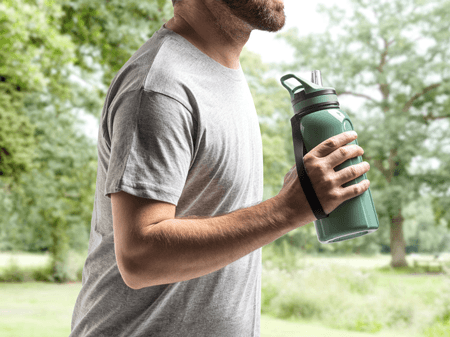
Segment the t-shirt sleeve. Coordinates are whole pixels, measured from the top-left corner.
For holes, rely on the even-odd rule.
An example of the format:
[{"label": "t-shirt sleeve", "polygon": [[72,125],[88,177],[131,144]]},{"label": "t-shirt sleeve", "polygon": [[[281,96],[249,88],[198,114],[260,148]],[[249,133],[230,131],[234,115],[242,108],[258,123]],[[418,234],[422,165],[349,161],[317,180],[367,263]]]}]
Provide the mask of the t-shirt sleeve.
[{"label": "t-shirt sleeve", "polygon": [[110,136],[110,158],[107,171],[104,195],[110,198],[110,194],[121,191],[140,197],[162,201],[177,205],[183,190],[194,155],[194,141],[196,137],[196,122],[191,113],[185,106],[173,98],[159,93],[141,90],[127,94],[112,105],[109,110],[108,125]]}]

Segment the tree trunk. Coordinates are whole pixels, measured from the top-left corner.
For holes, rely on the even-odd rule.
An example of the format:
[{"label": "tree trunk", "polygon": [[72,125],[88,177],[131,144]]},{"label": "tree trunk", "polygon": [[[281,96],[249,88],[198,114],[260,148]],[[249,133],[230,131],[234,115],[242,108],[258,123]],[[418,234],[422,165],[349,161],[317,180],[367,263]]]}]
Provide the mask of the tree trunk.
[{"label": "tree trunk", "polygon": [[406,261],[406,256],[405,243],[403,231],[403,223],[404,219],[401,214],[401,209],[399,209],[398,215],[391,218],[390,237],[391,257],[392,255],[391,266],[394,268],[403,267],[407,267],[408,265]]}]

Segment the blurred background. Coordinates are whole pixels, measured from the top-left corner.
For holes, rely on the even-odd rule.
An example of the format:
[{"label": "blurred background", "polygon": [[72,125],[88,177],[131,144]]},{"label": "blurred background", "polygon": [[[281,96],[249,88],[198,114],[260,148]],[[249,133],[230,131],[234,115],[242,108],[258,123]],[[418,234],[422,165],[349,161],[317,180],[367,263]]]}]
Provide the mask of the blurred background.
[{"label": "blurred background", "polygon": [[[264,200],[274,196],[281,190],[284,176],[295,163],[290,120],[293,114],[289,94],[279,81],[281,76],[292,73],[308,79],[312,70],[321,69],[324,86],[335,87],[343,110],[349,114],[371,168],[367,175],[381,227],[372,234],[338,243],[324,245],[318,241],[313,223],[293,231],[263,248],[262,311],[261,336],[450,336],[450,0],[339,0],[303,1],[285,0],[286,26],[277,33],[254,31],[242,53],[240,61],[252,93],[259,119],[263,143],[264,167]],[[136,50],[174,15],[171,0],[0,0],[0,336],[68,336],[74,303],[81,288],[81,273],[87,253],[96,181],[98,124],[107,90],[116,73]]]}]

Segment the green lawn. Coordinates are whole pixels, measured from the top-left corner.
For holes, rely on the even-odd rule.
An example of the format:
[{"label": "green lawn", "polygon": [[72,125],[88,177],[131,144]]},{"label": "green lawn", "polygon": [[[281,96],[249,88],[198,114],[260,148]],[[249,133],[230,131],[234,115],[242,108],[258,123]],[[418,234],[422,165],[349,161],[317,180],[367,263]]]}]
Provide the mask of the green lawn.
[{"label": "green lawn", "polygon": [[323,326],[318,322],[314,324],[308,323],[302,323],[277,319],[266,315],[262,315],[261,320],[261,337],[413,337],[415,336],[408,333],[403,333],[396,331],[391,331],[387,332],[383,331],[375,334],[342,330],[331,329]]},{"label": "green lawn", "polygon": [[[81,288],[81,282],[74,282],[62,284],[56,284],[40,282],[8,283],[0,283],[0,337],[67,337],[70,332],[71,317],[75,302]],[[422,335],[415,332],[383,329],[377,333],[361,332],[333,329],[326,326],[326,322],[312,321],[298,321],[277,319],[267,315],[261,315],[261,337],[371,337],[450,337],[450,325],[439,325],[429,328],[426,333]],[[432,307],[436,296],[444,298],[448,276],[438,275],[403,275],[392,272],[377,272],[378,282],[377,289],[373,289],[370,295],[377,296],[377,290],[386,288],[393,290],[388,294],[402,294],[408,298],[422,298],[428,306],[423,309]],[[381,256],[369,258],[355,256],[342,258],[322,258],[304,257],[308,264],[323,266],[327,264],[336,265],[340,264],[351,265],[360,269],[372,269],[389,263],[389,256]],[[46,254],[26,254],[20,253],[13,254],[19,266],[31,266],[44,265],[48,258]],[[12,254],[6,253],[0,253],[0,269],[8,265]],[[319,282],[311,284],[311,291],[319,290],[311,301],[320,301],[320,287],[324,285]],[[408,315],[408,307],[400,307],[398,315]],[[403,297],[385,299],[390,303],[399,302]],[[295,287],[303,283],[299,282],[289,286]],[[79,263],[84,264],[84,258],[79,258]],[[343,286],[347,283],[334,283]],[[348,295],[343,293],[343,299]],[[355,311],[358,308],[355,301]]]},{"label": "green lawn", "polygon": [[39,282],[33,283],[0,283],[0,337],[67,337],[70,332],[70,326],[73,307],[77,296],[81,288],[81,282],[70,284],[56,284]]},{"label": "green lawn", "polygon": [[[1,300],[0,309],[0,337],[67,337],[70,333],[70,326],[73,307],[77,296],[81,288],[81,282],[58,285],[40,282],[34,283],[0,283],[0,296]],[[261,319],[261,337],[371,337],[406,337],[406,334],[380,332],[376,334],[353,332],[341,330],[329,329],[320,325],[320,323],[314,324],[286,321],[263,315]]]}]

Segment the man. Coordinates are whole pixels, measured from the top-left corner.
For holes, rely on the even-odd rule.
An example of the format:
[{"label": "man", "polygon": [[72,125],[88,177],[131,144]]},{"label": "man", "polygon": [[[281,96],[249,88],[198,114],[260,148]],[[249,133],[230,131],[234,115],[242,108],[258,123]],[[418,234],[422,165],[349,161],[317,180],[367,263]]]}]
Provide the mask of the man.
[{"label": "man", "polygon": [[[83,270],[82,289],[77,299],[73,315],[71,337],[172,337],[176,336],[211,337],[247,337],[260,335],[260,300],[261,248],[290,231],[315,220],[299,182],[295,166],[286,174],[284,186],[277,196],[262,202],[263,186],[262,143],[257,116],[251,95],[239,62],[239,56],[253,29],[275,32],[283,27],[285,20],[283,2],[278,0],[182,0],[175,4],[174,17],[164,25],[136,52],[117,74],[109,89],[102,115],[98,138],[98,175],[88,254]],[[363,150],[357,146],[345,146],[357,137],[344,133],[321,144],[303,158],[313,186],[325,212],[329,213],[344,201],[362,193],[368,189],[367,181],[344,189],[341,185],[368,171],[367,167],[358,165],[336,172],[332,169],[347,159],[362,155]]]}]

